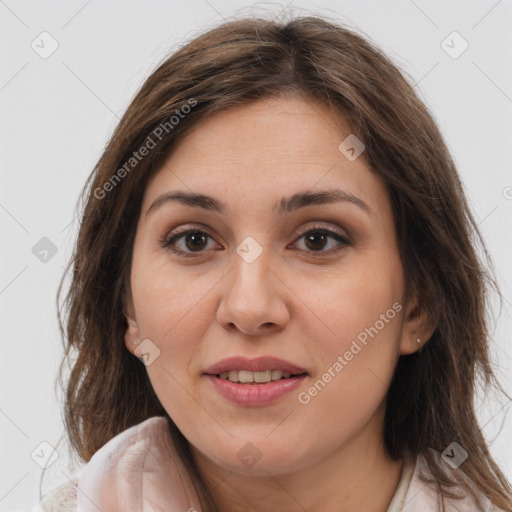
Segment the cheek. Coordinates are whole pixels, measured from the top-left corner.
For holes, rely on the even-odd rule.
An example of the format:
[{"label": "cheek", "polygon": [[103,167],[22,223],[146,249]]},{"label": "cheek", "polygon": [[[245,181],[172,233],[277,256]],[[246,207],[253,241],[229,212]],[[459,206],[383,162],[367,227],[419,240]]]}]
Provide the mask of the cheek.
[{"label": "cheek", "polygon": [[321,360],[321,364],[308,387],[298,401],[306,407],[310,407],[313,417],[329,409],[329,423],[342,424],[348,429],[355,428],[367,421],[385,397],[398,359],[398,349],[403,316],[401,266],[394,262],[382,267],[378,259],[367,258],[363,265],[355,261],[344,266],[343,271],[331,276],[320,286],[310,289],[307,300],[314,310],[319,312],[315,324],[321,326],[323,334],[315,333],[311,323],[302,325],[309,334],[308,338],[315,339],[313,360]]},{"label": "cheek", "polygon": [[[180,342],[183,338],[184,329],[191,334],[197,324],[195,320],[196,314],[196,306],[205,300],[205,280],[191,278],[190,274],[170,265],[165,255],[161,255],[157,258],[146,257],[134,257],[132,268],[132,287],[134,304],[138,323],[145,337],[156,340],[163,344],[165,340]],[[180,332],[179,337],[176,332]]]},{"label": "cheek", "polygon": [[211,322],[211,315],[206,311],[205,288],[197,281],[192,280],[183,273],[173,272],[172,276],[163,265],[155,267],[135,260],[133,268],[132,281],[133,298],[141,340],[149,339],[153,345],[149,345],[157,355],[146,369],[155,392],[170,415],[173,408],[189,399],[184,389],[188,387],[190,362],[194,360],[194,354],[199,348],[198,340],[201,340],[207,325],[206,321]]},{"label": "cheek", "polygon": [[194,357],[199,351],[206,332],[215,317],[215,305],[212,299],[215,292],[215,287],[222,277],[222,271],[216,271],[205,266],[203,270],[187,268],[181,269],[175,264],[171,264],[168,256],[160,251],[155,255],[148,250],[140,249],[134,253],[131,278],[134,305],[141,338],[150,340],[159,348],[160,355],[157,361],[147,368],[150,378],[161,380],[172,381],[170,374],[181,382],[190,379],[191,363],[198,359]]},{"label": "cheek", "polygon": [[[364,343],[365,335],[370,338],[369,330],[374,334],[374,340],[381,340],[373,345],[372,350],[387,350],[398,342],[398,333],[401,326],[401,316],[403,293],[402,269],[398,257],[383,262],[382,256],[375,252],[361,257],[347,258],[339,268],[315,277],[314,287],[309,280],[302,280],[303,285],[298,293],[305,301],[314,314],[309,313],[302,327],[318,340],[322,340],[323,347],[322,352],[330,356],[350,349],[351,342],[358,338]],[[314,325],[318,326],[318,333],[311,333]],[[375,326],[379,334],[373,330]]]},{"label": "cheek", "polygon": [[190,365],[199,351],[205,330],[211,321],[211,312],[207,311],[208,304],[204,289],[195,283],[174,274],[171,279],[164,276],[162,272],[147,272],[147,279],[142,279],[135,285],[134,300],[142,339],[150,339],[158,349],[158,356],[146,369],[154,391],[169,415],[174,418],[186,418],[192,407],[191,396],[196,392],[191,388],[190,373]]}]

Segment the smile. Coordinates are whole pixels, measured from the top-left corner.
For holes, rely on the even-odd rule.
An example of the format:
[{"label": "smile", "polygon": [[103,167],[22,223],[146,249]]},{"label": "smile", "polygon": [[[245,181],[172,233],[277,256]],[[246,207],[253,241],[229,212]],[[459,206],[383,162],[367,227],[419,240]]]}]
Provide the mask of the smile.
[{"label": "smile", "polygon": [[211,382],[215,391],[224,398],[237,405],[246,407],[265,406],[274,403],[297,388],[307,376],[307,374],[293,375],[289,374],[285,378],[282,371],[276,370],[268,373],[276,372],[275,375],[281,374],[279,378],[259,382],[254,379],[253,374],[264,374],[266,380],[268,378],[267,372],[255,372],[237,371],[233,371],[233,377],[237,379],[244,378],[244,374],[249,374],[246,378],[253,378],[253,381],[233,381],[229,379],[229,371],[227,377],[218,375],[206,375],[207,379]]}]

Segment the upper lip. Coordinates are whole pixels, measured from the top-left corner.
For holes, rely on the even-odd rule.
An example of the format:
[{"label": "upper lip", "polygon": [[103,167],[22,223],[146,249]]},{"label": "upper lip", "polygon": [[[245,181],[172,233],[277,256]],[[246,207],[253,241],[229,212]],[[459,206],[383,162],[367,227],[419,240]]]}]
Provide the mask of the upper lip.
[{"label": "upper lip", "polygon": [[223,372],[234,370],[260,372],[270,370],[279,370],[297,375],[307,373],[305,369],[285,360],[268,355],[252,359],[241,356],[235,356],[226,358],[219,361],[205,370],[205,374],[217,375]]}]

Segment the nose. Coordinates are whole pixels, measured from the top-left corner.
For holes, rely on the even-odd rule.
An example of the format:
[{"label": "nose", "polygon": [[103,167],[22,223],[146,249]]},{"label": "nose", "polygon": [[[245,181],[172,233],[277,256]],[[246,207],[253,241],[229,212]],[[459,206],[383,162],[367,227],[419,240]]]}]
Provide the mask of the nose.
[{"label": "nose", "polygon": [[227,330],[238,330],[247,335],[266,335],[283,330],[290,318],[289,306],[284,292],[288,289],[276,271],[275,265],[268,266],[270,262],[264,251],[255,261],[248,263],[242,258],[235,254],[233,267],[223,281],[222,296],[217,313],[217,322]]}]

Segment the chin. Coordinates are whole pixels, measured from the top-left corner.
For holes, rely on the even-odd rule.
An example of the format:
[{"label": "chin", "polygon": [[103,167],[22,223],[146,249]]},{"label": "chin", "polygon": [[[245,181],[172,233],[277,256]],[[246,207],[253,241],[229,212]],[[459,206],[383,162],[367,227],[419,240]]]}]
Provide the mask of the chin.
[{"label": "chin", "polygon": [[272,441],[263,437],[268,435],[268,429],[258,440],[251,441],[246,437],[242,439],[232,439],[227,445],[219,446],[215,453],[210,453],[211,444],[208,451],[202,453],[211,461],[229,471],[254,476],[263,476],[285,474],[296,471],[303,461],[305,465],[311,462],[311,456],[306,453],[298,452],[293,442],[288,446],[283,446],[283,440],[277,437]]}]

